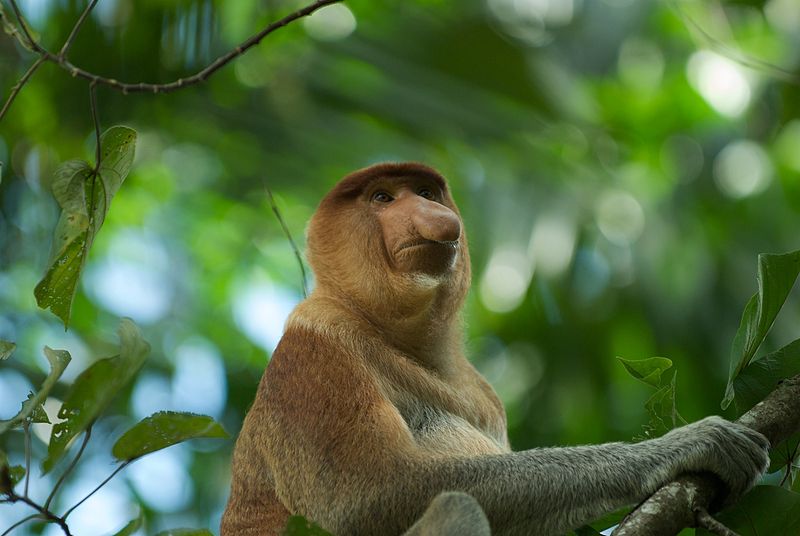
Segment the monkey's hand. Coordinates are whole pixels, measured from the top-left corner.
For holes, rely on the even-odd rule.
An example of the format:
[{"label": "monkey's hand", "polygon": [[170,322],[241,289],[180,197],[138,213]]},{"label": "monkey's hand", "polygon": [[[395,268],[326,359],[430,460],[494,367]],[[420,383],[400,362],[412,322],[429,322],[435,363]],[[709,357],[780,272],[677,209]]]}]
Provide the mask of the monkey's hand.
[{"label": "monkey's hand", "polygon": [[719,477],[728,489],[728,494],[720,504],[729,504],[735,502],[754,485],[769,466],[768,454],[770,443],[766,437],[746,426],[729,421],[717,416],[710,416],[699,421],[671,431],[660,439],[669,444],[674,455],[678,456],[678,474],[686,472],[710,472]]}]

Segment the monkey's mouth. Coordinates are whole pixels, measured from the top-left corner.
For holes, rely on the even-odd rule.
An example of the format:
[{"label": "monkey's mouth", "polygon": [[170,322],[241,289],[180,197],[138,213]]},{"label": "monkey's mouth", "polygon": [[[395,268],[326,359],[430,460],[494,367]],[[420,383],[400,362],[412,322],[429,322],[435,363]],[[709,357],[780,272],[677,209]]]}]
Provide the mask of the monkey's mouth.
[{"label": "monkey's mouth", "polygon": [[394,250],[392,257],[395,268],[403,272],[419,272],[434,275],[442,275],[452,270],[455,265],[459,250],[459,241],[453,241],[440,242],[429,240],[419,239],[404,243]]},{"label": "monkey's mouth", "polygon": [[394,255],[400,254],[402,252],[416,248],[438,246],[448,250],[457,250],[459,242],[457,241],[446,241],[442,242],[430,240],[415,240],[400,245],[395,251]]}]

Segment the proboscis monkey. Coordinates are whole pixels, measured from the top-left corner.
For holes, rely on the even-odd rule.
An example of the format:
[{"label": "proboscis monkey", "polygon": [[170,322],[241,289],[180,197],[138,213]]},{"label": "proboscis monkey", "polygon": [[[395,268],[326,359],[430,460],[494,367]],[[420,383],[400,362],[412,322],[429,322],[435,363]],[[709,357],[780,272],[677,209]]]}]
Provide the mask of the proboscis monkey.
[{"label": "proboscis monkey", "polygon": [[266,370],[235,446],[231,495],[222,522],[222,536],[280,534],[290,514],[302,515],[337,535],[420,535],[559,534],[625,505],[641,501],[665,483],[690,470],[716,473],[736,498],[750,488],[767,467],[769,442],[756,431],[714,416],[674,430],[664,436],[634,444],[623,443],[510,451],[503,406],[489,384],[464,357],[459,312],[470,283],[469,253],[462,223],[443,176],[423,164],[377,164],[347,176],[321,201],[308,229],[308,258],[316,276],[316,289],[291,314],[284,334]]}]

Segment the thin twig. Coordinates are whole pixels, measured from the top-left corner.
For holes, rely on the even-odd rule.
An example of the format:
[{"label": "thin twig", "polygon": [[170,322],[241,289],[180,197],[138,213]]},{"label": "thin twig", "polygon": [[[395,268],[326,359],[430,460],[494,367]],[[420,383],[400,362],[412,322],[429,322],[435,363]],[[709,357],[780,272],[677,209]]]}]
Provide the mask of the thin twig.
[{"label": "thin twig", "polygon": [[10,94],[0,111],[0,121],[2,119],[22,88],[28,81],[39,67],[43,63],[46,61],[46,57],[40,56],[23,75],[17,83],[13,86]]},{"label": "thin twig", "polygon": [[39,517],[46,521],[58,524],[66,536],[72,536],[64,516],[60,517],[55,515],[48,509],[43,507],[29,498],[19,496],[12,492],[9,496],[13,503],[18,501],[28,505],[39,513],[36,517]]},{"label": "thin twig", "polygon": [[302,280],[301,287],[304,299],[308,297],[306,272],[300,251],[299,250],[281,213],[278,208],[270,188],[265,181],[265,187],[270,203],[273,212],[278,220],[285,235],[288,240],[296,258],[300,268]]},{"label": "thin twig", "polygon": [[83,440],[79,449],[76,455],[70,464],[63,473],[56,483],[44,504],[44,509],[48,509],[51,503],[65,480],[75,467],[82,455],[86,447],[91,436],[91,426],[89,426],[84,434]]},{"label": "thin twig", "polygon": [[105,479],[95,488],[87,495],[77,503],[66,511],[60,519],[66,520],[69,515],[77,508],[87,500],[108,482],[117,474],[128,465],[132,462],[126,461],[119,466]]},{"label": "thin twig", "polygon": [[95,171],[99,172],[101,161],[101,159],[100,125],[99,124],[95,92],[96,82],[90,82],[90,106],[92,118],[94,124],[96,141],[96,158]]},{"label": "thin twig", "polygon": [[16,26],[12,21],[5,13],[2,3],[0,3],[0,23],[2,23],[4,32],[9,35],[19,43],[24,48],[32,52],[36,52],[30,45],[27,40],[19,31]]},{"label": "thin twig", "polygon": [[99,0],[91,0],[83,12],[74,26],[70,34],[59,52],[57,57],[65,58],[75,39],[78,32],[91,11]]},{"label": "thin twig", "polygon": [[[126,94],[136,92],[166,93],[201,83],[232,60],[260,42],[266,36],[296,20],[305,17],[326,6],[344,1],[342,0],[317,0],[317,1],[269,25],[243,42],[227,53],[219,57],[204,68],[193,75],[167,83],[158,84],[148,83],[128,83],[97,75],[76,66],[64,58],[50,52],[43,48],[40,44],[33,42],[34,49],[45,59],[58,65],[69,72],[74,77],[78,77],[113,88]],[[9,0],[13,6],[15,0]]]},{"label": "thin twig", "polygon": [[6,536],[12,532],[16,528],[31,520],[42,517],[38,514],[32,514],[18,521],[6,529],[0,536]]},{"label": "thin twig", "polygon": [[35,51],[40,53],[44,51],[42,48],[32,36],[29,32],[27,22],[21,12],[15,0],[9,0],[9,4],[10,3],[20,26],[24,34],[27,39],[29,44]]},{"label": "thin twig", "polygon": [[695,512],[696,523],[698,527],[701,527],[710,532],[719,536],[739,536],[739,534],[729,528],[709,514],[707,510],[703,508],[697,508]]}]

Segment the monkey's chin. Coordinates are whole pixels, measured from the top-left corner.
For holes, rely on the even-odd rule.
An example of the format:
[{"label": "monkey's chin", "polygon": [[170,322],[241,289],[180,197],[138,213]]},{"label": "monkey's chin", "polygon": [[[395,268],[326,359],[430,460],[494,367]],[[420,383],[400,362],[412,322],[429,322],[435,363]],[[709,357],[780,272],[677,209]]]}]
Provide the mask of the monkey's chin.
[{"label": "monkey's chin", "polygon": [[434,280],[440,282],[452,273],[455,267],[458,256],[458,246],[450,243],[427,242],[406,247],[397,252],[394,257],[395,268],[400,272],[407,273],[417,278]]}]

